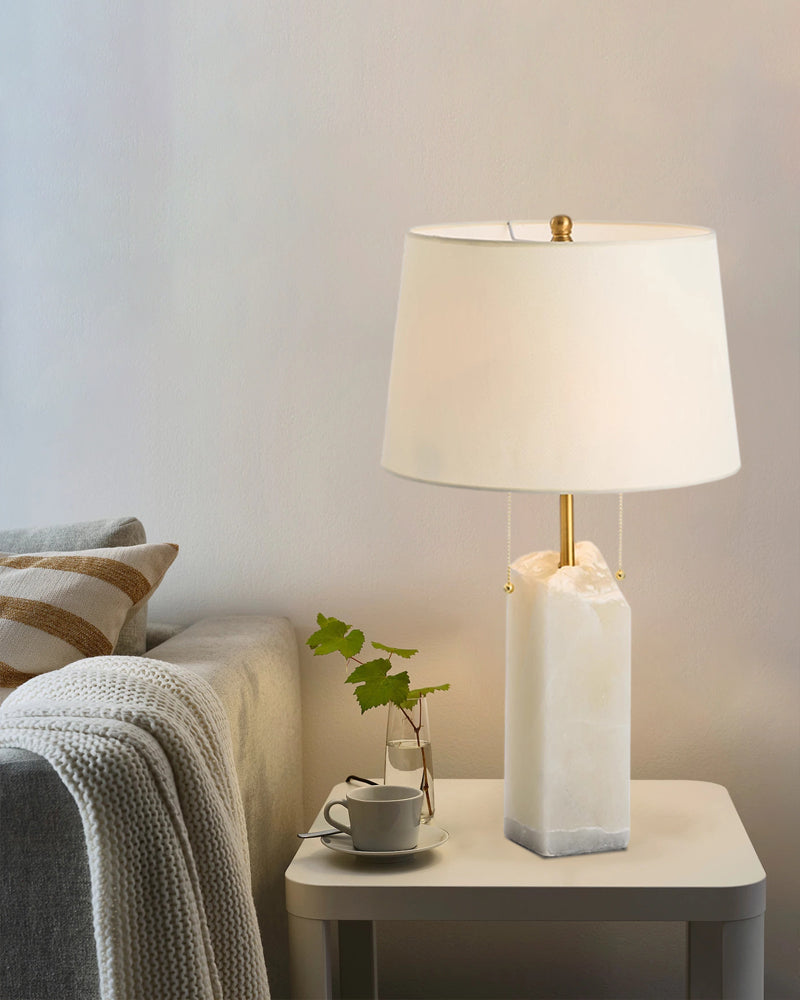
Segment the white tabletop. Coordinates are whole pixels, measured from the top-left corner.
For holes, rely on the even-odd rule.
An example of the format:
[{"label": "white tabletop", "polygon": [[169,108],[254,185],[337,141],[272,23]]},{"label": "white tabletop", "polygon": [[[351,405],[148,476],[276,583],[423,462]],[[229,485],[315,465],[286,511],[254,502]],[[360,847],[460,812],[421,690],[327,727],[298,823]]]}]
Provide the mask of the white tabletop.
[{"label": "white tabletop", "polygon": [[[765,874],[725,787],[705,782],[653,780],[631,782],[631,844],[625,851],[545,859],[506,839],[503,834],[503,783],[501,779],[437,779],[435,824],[449,831],[450,839],[439,848],[395,864],[379,864],[335,853],[316,840],[304,841],[286,874],[287,908],[294,915],[321,920],[444,919],[477,920],[739,920],[758,915],[765,910]],[[344,798],[349,786],[337,785],[329,798]],[[328,827],[320,812],[311,829]]]}]

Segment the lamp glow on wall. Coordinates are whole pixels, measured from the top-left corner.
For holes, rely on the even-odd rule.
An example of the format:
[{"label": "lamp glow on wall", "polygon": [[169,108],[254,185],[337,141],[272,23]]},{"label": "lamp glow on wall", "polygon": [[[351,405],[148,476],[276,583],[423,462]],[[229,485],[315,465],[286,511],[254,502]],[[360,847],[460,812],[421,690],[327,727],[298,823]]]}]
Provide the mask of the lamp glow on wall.
[{"label": "lamp glow on wall", "polygon": [[561,215],[547,222],[452,224],[416,228],[407,233],[392,358],[382,465],[393,473],[424,482],[492,490],[550,492],[561,495],[561,551],[525,555],[513,564],[507,606],[505,783],[505,836],[544,856],[624,849],[630,838],[630,611],[613,575],[591,542],[572,543],[572,493],[667,489],[716,480],[736,473],[740,464],[730,376],[716,238],[712,230],[690,226],[629,223],[574,223]]}]

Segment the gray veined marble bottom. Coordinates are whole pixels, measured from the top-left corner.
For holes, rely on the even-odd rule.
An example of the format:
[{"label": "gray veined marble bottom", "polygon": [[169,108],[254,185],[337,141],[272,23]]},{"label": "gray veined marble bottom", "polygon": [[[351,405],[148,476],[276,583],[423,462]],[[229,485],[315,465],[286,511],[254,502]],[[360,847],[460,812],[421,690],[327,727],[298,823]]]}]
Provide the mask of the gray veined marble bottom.
[{"label": "gray veined marble bottom", "polygon": [[627,848],[630,840],[630,830],[608,831],[597,827],[572,830],[541,831],[533,830],[516,820],[506,817],[504,821],[504,835],[510,840],[542,856],[553,857],[621,850]]}]

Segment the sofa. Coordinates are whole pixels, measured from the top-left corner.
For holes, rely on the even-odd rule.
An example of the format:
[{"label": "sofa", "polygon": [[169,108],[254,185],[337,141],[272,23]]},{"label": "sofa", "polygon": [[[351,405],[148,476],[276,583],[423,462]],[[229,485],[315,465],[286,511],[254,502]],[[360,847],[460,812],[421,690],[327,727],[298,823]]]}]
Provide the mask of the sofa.
[{"label": "sofa", "polygon": [[[302,827],[301,726],[297,644],[293,629],[287,619],[258,615],[207,617],[183,629],[149,626],[145,657],[186,668],[207,681],[218,697],[230,727],[234,759],[247,830],[252,889],[273,999],[289,995],[283,874],[297,846],[296,834]],[[7,1000],[94,1000],[100,996],[89,865],[82,821],[76,803],[52,766],[35,753],[14,747],[0,748],[0,997]],[[33,548],[36,539],[17,539],[18,547]]]}]

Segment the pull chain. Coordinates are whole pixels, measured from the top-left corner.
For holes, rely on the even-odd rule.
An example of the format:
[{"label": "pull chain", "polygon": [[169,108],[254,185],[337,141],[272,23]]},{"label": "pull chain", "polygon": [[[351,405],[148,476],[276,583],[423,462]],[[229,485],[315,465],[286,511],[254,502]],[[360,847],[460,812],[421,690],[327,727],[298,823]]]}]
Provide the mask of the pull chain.
[{"label": "pull chain", "polygon": [[511,580],[511,516],[512,493],[508,491],[507,496],[507,578],[504,587],[505,593],[510,595],[514,590],[514,586]]},{"label": "pull chain", "polygon": [[616,574],[616,578],[620,581],[624,579],[626,575],[622,565],[623,543],[623,494],[620,492],[618,507],[618,568]]}]

